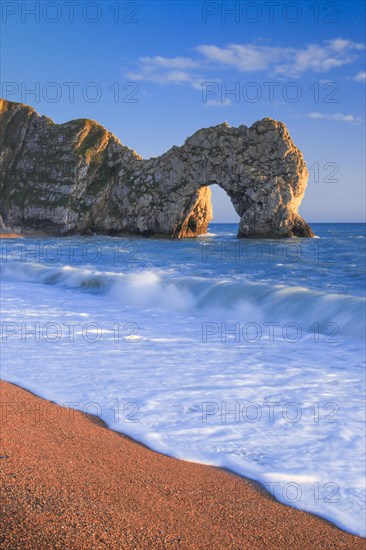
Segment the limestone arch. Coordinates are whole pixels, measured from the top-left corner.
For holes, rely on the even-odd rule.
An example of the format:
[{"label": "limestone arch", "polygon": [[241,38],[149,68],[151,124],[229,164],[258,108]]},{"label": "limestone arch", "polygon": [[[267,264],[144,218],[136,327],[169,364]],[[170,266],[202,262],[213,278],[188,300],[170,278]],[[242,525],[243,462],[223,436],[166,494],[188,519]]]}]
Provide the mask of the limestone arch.
[{"label": "limestone arch", "polygon": [[276,238],[296,236],[303,237],[314,236],[310,228],[297,211],[306,187],[308,175],[307,169],[301,153],[294,145],[284,124],[271,119],[264,119],[249,127],[230,128],[226,123],[215,127],[201,130],[186,140],[184,147],[178,148],[181,165],[177,172],[178,176],[175,183],[181,191],[182,199],[181,217],[173,231],[173,237],[183,238],[205,234],[212,217],[212,210],[210,186],[216,184],[225,191],[240,219],[238,226],[237,238]]}]

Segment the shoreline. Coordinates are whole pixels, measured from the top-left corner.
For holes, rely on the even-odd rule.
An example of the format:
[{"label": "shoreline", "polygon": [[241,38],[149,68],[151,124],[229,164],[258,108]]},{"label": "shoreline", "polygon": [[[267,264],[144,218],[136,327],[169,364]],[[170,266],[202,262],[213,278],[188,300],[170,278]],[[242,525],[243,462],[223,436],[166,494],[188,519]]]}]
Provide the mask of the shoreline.
[{"label": "shoreline", "polygon": [[24,236],[23,234],[15,233],[0,233],[0,239],[11,239],[24,238]]},{"label": "shoreline", "polygon": [[[0,403],[4,434],[1,441],[0,464],[5,501],[2,514],[5,518],[3,534],[0,545],[5,548],[16,548],[25,542],[44,547],[59,540],[64,548],[83,548],[85,544],[100,544],[109,548],[129,547],[146,548],[210,548],[242,548],[245,540],[245,548],[278,548],[323,547],[364,548],[364,539],[348,533],[325,519],[280,503],[257,482],[221,468],[180,460],[163,455],[122,433],[112,430],[98,417],[62,407],[12,383],[0,381],[1,398]],[[63,521],[54,521],[62,513]],[[106,535],[105,522],[109,525]],[[101,507],[106,513],[101,516]]]},{"label": "shoreline", "polygon": [[[310,515],[342,532],[364,540],[364,538],[344,529],[335,523],[323,516],[307,511],[295,508],[277,499],[271,492],[267,490],[261,482],[253,478],[248,477],[226,467],[222,466],[218,466],[196,462],[175,457],[158,451],[150,447],[146,444],[125,433],[121,432],[110,427],[102,418],[97,415],[75,409],[73,413],[80,414],[96,425],[105,429],[131,442],[132,444],[140,446],[151,453],[190,464],[196,464],[216,469],[219,472],[225,472],[242,480],[251,485],[255,491],[262,495],[267,499],[274,501],[282,506],[297,510]],[[13,382],[8,382],[0,378],[0,390],[2,381],[3,381],[16,387],[23,391],[27,392],[42,402],[47,402],[67,410],[67,408],[54,401],[41,396],[34,392]],[[0,408],[1,406],[1,398],[0,400]]]}]

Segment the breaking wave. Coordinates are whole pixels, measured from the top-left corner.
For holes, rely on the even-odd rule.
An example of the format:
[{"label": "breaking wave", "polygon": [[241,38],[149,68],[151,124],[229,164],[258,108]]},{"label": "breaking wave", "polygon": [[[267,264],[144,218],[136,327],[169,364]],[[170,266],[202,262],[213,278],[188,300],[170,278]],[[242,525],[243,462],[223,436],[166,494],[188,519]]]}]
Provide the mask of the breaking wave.
[{"label": "breaking wave", "polygon": [[128,273],[105,272],[67,266],[51,267],[46,265],[16,262],[9,262],[2,265],[0,272],[3,279],[35,283],[104,294],[107,300],[112,299],[120,303],[121,307],[156,308],[171,311],[208,315],[216,312],[225,313],[226,319],[247,319],[259,321],[296,321],[305,326],[318,322],[320,332],[330,330],[328,323],[336,323],[342,334],[362,338],[365,332],[365,299],[347,294],[326,293],[298,286],[272,285],[264,282],[255,283],[242,278],[238,280],[218,279],[214,280],[201,277],[179,277],[156,270],[147,270]]}]

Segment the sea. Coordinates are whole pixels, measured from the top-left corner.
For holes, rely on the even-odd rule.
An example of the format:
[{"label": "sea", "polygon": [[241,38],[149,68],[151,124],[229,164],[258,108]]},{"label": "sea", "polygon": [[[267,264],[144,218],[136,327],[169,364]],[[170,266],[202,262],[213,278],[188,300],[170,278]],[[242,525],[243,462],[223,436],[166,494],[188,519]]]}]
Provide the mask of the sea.
[{"label": "sea", "polygon": [[[123,433],[161,453],[186,460],[222,467],[253,480],[284,504],[317,514],[349,532],[365,535],[365,224],[313,224],[315,239],[236,240],[237,224],[211,224],[207,235],[196,239],[176,240],[96,236],[84,237],[4,239],[1,243],[1,377],[69,408],[71,423],[73,409],[100,416],[110,428]],[[53,422],[38,409],[23,411],[38,421]],[[242,507],[241,494],[232,497]]]}]

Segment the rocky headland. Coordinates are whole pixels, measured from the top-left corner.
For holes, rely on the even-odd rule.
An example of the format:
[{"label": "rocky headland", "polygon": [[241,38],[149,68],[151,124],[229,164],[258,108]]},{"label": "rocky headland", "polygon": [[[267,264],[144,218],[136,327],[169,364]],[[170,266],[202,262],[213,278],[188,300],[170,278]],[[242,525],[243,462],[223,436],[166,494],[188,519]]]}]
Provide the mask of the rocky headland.
[{"label": "rocky headland", "polygon": [[32,230],[54,235],[91,234],[158,236],[173,238],[194,237],[205,233],[212,216],[210,185],[217,184],[225,190],[240,218],[238,238],[313,237],[311,229],[297,211],[305,192],[308,174],[302,154],[294,144],[284,124],[266,117],[250,126],[229,127],[227,123],[197,131],[180,147],[175,146],[161,156],[145,160],[123,144],[110,132],[96,122],[88,119],[78,119],[62,124],[56,124],[46,116],[40,116],[32,107],[0,99],[0,157],[1,167],[0,192],[1,196],[0,217],[0,229],[23,231]]}]

